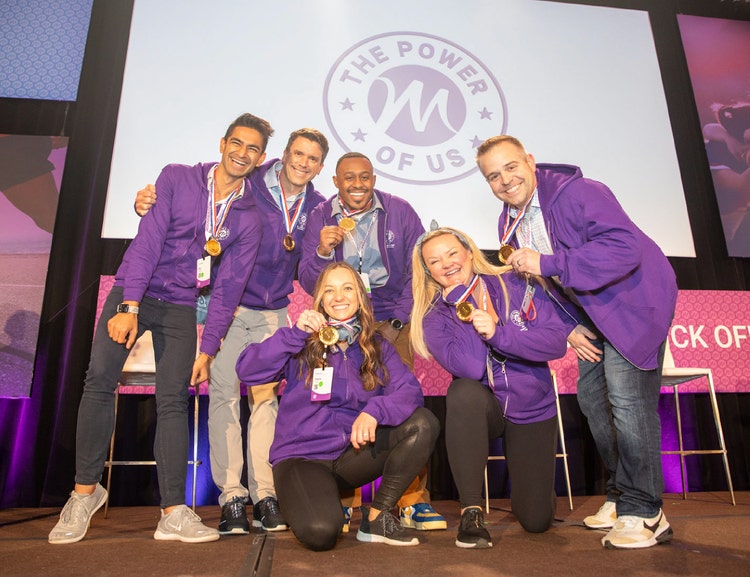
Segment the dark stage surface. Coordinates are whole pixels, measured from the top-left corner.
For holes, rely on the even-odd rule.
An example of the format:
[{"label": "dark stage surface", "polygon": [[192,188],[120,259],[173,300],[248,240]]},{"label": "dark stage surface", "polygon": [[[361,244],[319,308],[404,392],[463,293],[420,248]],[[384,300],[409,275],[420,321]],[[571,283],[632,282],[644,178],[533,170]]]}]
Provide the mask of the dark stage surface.
[{"label": "dark stage surface", "polygon": [[[465,550],[454,547],[458,518],[458,504],[454,501],[434,501],[434,507],[448,519],[448,531],[417,532],[423,543],[417,547],[394,547],[356,542],[359,513],[355,513],[351,532],[342,536],[334,550],[315,553],[302,548],[290,532],[223,537],[218,542],[191,545],[156,541],[151,538],[160,514],[155,507],[112,507],[106,520],[101,509],[94,517],[87,537],[76,545],[48,545],[46,536],[55,523],[60,509],[11,509],[0,511],[0,574],[6,577],[26,577],[42,575],[60,577],[134,576],[141,577],[200,577],[289,576],[345,577],[405,575],[412,576],[522,576],[595,575],[641,577],[660,575],[699,576],[750,576],[750,492],[736,493],[737,506],[732,507],[728,493],[692,493],[683,501],[681,495],[665,494],[664,511],[676,535],[671,543],[643,550],[606,550],[599,544],[604,532],[585,529],[581,519],[597,510],[604,500],[601,496],[574,497],[574,511],[569,511],[565,496],[558,499],[557,521],[546,534],[529,534],[523,531],[509,511],[509,500],[491,500],[492,510],[487,518],[495,547],[487,550]],[[208,524],[215,527],[219,517],[219,507],[198,507],[198,512]]]}]

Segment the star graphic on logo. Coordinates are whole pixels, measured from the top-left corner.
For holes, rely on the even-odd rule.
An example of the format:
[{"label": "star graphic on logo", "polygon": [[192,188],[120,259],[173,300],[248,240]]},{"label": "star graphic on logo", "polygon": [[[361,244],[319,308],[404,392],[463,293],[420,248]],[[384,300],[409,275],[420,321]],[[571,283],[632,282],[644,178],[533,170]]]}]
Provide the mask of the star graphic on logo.
[{"label": "star graphic on logo", "polygon": [[361,131],[363,130],[359,129],[355,132],[351,133],[355,141],[358,141],[365,142],[365,136],[368,134]]},{"label": "star graphic on logo", "polygon": [[485,141],[477,136],[473,136],[475,137],[472,140],[472,146],[473,148],[477,148]]},{"label": "star graphic on logo", "polygon": [[485,107],[484,106],[483,110],[479,111],[480,119],[490,119],[491,121],[492,115],[493,113],[490,111]]},{"label": "star graphic on logo", "polygon": [[348,99],[350,98],[345,98],[347,99],[342,102],[340,102],[341,106],[341,110],[349,110],[353,111],[353,106],[354,106],[353,102]]}]

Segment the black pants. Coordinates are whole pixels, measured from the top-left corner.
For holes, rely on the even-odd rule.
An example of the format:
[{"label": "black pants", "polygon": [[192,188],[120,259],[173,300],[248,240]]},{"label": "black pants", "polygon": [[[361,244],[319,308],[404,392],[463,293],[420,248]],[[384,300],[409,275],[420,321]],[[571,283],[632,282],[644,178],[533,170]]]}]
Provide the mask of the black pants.
[{"label": "black pants", "polygon": [[425,465],[432,452],[440,427],[437,418],[426,408],[418,408],[405,422],[396,427],[377,426],[375,444],[356,451],[351,445],[335,460],[311,460],[300,458],[291,458],[275,464],[273,468],[274,482],[281,511],[298,540],[308,548],[320,551],[333,548],[341,531],[344,518],[339,494],[341,490],[350,490],[365,485],[382,476],[380,486],[373,499],[372,508],[385,511],[391,510],[411,482]]},{"label": "black pants", "polygon": [[542,532],[548,529],[554,517],[556,506],[556,496],[554,491],[555,459],[558,432],[556,418],[528,424],[515,424],[505,419],[499,401],[488,387],[477,381],[466,379],[457,379],[452,382],[447,393],[446,442],[449,463],[458,490],[461,507],[482,506],[483,475],[489,452],[489,441],[503,436],[505,455],[511,483],[511,506],[513,512],[525,530],[532,532]]}]

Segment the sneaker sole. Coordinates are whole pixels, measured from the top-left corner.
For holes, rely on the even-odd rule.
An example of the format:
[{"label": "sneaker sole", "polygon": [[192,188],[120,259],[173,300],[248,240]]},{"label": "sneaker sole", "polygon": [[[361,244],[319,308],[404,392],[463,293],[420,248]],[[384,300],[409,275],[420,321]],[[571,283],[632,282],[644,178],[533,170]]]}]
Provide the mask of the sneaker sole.
[{"label": "sneaker sole", "polygon": [[470,543],[463,542],[458,540],[455,541],[455,545],[460,548],[467,549],[483,549],[492,548],[492,542],[484,539],[480,539],[479,541]]},{"label": "sneaker sole", "polygon": [[382,543],[393,546],[414,546],[419,545],[419,540],[415,537],[408,541],[400,541],[386,538],[386,537],[378,535],[373,535],[368,533],[364,533],[360,530],[357,534],[356,539],[361,542],[378,543]]},{"label": "sneaker sole", "polygon": [[619,549],[634,549],[647,548],[671,541],[673,537],[673,532],[670,525],[668,525],[662,532],[648,540],[621,544],[614,544],[610,541],[605,541],[603,544],[605,548],[610,550]]},{"label": "sneaker sole", "polygon": [[253,520],[252,524],[254,528],[255,527],[260,528],[264,530],[269,532],[286,531],[289,527],[285,524],[278,525],[275,527],[265,527],[261,521]]},{"label": "sneaker sole", "polygon": [[108,498],[108,494],[105,489],[104,498],[97,505],[93,510],[89,518],[86,528],[83,533],[79,536],[65,539],[54,540],[50,537],[48,537],[48,542],[51,544],[66,544],[75,543],[81,541],[86,535],[89,529],[91,520],[93,516],[106,502]]},{"label": "sneaker sole", "polygon": [[412,520],[402,519],[401,524],[404,528],[408,528],[417,530],[421,531],[442,530],[447,529],[447,523],[445,520],[441,521],[435,521],[415,522]]},{"label": "sneaker sole", "polygon": [[177,541],[185,543],[199,543],[212,542],[220,539],[220,535],[218,533],[199,537],[188,538],[174,533],[164,533],[158,530],[154,534],[154,539],[160,541]]},{"label": "sneaker sole", "polygon": [[607,522],[599,521],[589,521],[585,518],[583,521],[584,526],[589,529],[610,529],[614,527],[615,520]]},{"label": "sneaker sole", "polygon": [[219,529],[219,535],[248,535],[250,532],[248,527],[247,529],[240,527],[235,527],[237,528],[225,529],[226,530]]}]

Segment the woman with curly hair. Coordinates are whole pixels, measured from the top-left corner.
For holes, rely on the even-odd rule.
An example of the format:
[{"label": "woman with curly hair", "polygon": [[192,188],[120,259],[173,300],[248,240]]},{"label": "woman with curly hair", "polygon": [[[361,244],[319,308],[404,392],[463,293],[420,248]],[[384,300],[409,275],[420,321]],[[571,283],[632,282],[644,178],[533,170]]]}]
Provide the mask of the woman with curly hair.
[{"label": "woman with curly hair", "polygon": [[515,274],[510,268],[492,266],[470,238],[455,229],[444,227],[427,232],[418,242],[413,253],[413,277],[412,344],[416,353],[426,358],[432,357],[454,377],[446,395],[446,445],[450,467],[459,493],[461,519],[455,544],[462,548],[490,548],[493,540],[484,525],[481,494],[490,441],[503,436],[505,455],[511,483],[511,504],[513,513],[528,532],[546,532],[553,520],[556,504],[554,487],[557,428],[555,393],[547,361],[564,356],[566,349],[566,337],[569,332],[541,285],[533,278]]},{"label": "woman with curly hair", "polygon": [[315,286],[312,309],[302,312],[294,326],[280,329],[264,342],[249,345],[238,358],[237,371],[239,379],[250,387],[284,378],[287,382],[280,405],[270,457],[280,508],[295,535],[303,545],[314,550],[327,550],[333,548],[344,524],[344,516],[339,497],[340,491],[349,491],[383,476],[370,508],[365,510],[357,537],[359,541],[385,543],[391,545],[417,545],[419,541],[402,528],[391,512],[402,493],[428,460],[439,432],[439,422],[424,406],[420,384],[390,343],[376,333],[372,309],[362,280],[352,267],[341,261],[329,265],[322,271]]}]

